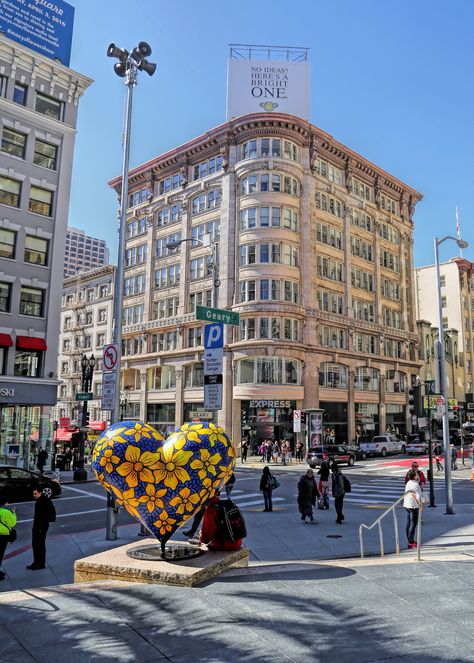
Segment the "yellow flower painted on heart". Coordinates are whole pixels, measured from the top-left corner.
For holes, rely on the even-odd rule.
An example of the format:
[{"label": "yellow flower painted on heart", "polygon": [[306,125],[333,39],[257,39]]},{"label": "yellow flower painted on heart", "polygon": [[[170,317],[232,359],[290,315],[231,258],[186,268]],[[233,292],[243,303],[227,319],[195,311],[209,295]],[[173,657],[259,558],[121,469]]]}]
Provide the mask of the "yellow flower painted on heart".
[{"label": "yellow flower painted on heart", "polygon": [[200,490],[199,495],[201,501],[205,501],[208,497],[212,497],[214,495],[215,491],[213,487],[211,479],[207,477],[202,482],[203,488]]},{"label": "yellow flower painted on heart", "polygon": [[169,502],[171,506],[176,507],[176,512],[181,515],[186,511],[191,512],[194,510],[195,505],[199,503],[199,495],[195,493],[190,494],[192,493],[188,487],[184,487],[179,491],[179,495],[172,498]]},{"label": "yellow flower painted on heart", "polygon": [[139,504],[139,500],[136,496],[133,488],[130,489],[122,493],[123,500],[123,504],[128,512],[133,516],[137,518],[140,518],[137,508]]},{"label": "yellow flower painted on heart", "polygon": [[157,508],[164,509],[164,504],[161,498],[168,492],[167,489],[161,489],[157,491],[155,486],[152,484],[147,484],[145,488],[146,495],[143,495],[138,498],[138,502],[142,503],[146,503],[147,510],[151,513]]},{"label": "yellow flower painted on heart", "polygon": [[173,490],[177,487],[178,482],[185,482],[191,479],[185,468],[193,452],[180,450],[175,451],[174,446],[167,441],[161,449],[159,453],[160,457],[154,467],[154,476],[156,483],[162,483]]},{"label": "yellow flower painted on heart", "polygon": [[216,453],[211,456],[209,451],[206,449],[200,449],[200,459],[196,459],[191,463],[190,467],[193,469],[197,469],[199,477],[203,480],[209,473],[216,477],[216,467],[215,467],[222,458],[220,454]]},{"label": "yellow flower painted on heart", "polygon": [[218,478],[223,479],[225,483],[226,483],[233,473],[233,467],[231,466],[225,467],[227,466],[219,466],[220,474],[219,472]]},{"label": "yellow flower painted on heart", "polygon": [[116,468],[117,473],[126,478],[127,483],[132,489],[138,485],[138,480],[148,483],[154,483],[154,478],[152,470],[156,468],[159,460],[159,453],[154,453],[147,451],[143,452],[136,446],[130,445],[126,448],[125,455],[125,461]]},{"label": "yellow flower painted on heart", "polygon": [[229,441],[225,434],[224,430],[219,427],[214,426],[211,428],[210,426],[209,440],[212,447],[216,442],[220,442],[226,447],[229,445]]},{"label": "yellow flower painted on heart", "polygon": [[161,535],[165,535],[168,532],[172,532],[172,525],[176,523],[176,519],[170,518],[166,510],[163,510],[160,514],[157,520],[153,523],[159,531]]},{"label": "yellow flower painted on heart", "polygon": [[120,458],[116,455],[114,453],[112,448],[107,448],[103,453],[98,464],[107,471],[109,474],[114,472],[114,465],[120,464]]},{"label": "yellow flower painted on heart", "polygon": [[[152,438],[156,439],[157,432],[152,430],[148,425],[137,422],[133,427],[128,429],[124,431],[124,435],[131,436],[133,437],[135,442],[138,443],[141,438],[152,439]],[[156,435],[152,435],[153,432]]]}]

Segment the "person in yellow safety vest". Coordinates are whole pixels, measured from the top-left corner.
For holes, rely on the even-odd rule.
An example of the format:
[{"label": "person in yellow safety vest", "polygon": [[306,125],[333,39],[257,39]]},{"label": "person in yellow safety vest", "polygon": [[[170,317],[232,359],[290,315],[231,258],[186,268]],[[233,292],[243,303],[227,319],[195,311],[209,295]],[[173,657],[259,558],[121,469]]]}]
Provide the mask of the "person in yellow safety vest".
[{"label": "person in yellow safety vest", "polygon": [[[12,539],[12,531],[16,525],[17,519],[15,511],[15,507],[6,508],[7,503],[7,499],[3,497],[0,497],[0,568],[2,563],[5,551],[8,544]],[[0,581],[4,579],[6,574],[0,569]]]}]

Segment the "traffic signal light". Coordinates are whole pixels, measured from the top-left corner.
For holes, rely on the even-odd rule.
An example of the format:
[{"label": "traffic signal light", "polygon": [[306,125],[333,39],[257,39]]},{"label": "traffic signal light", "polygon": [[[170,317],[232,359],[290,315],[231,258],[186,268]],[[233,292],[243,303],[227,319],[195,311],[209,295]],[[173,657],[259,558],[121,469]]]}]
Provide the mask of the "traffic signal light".
[{"label": "traffic signal light", "polygon": [[84,420],[83,425],[84,427],[88,427],[89,426],[90,418],[90,414],[88,410],[86,410],[84,414]]},{"label": "traffic signal light", "polygon": [[409,396],[408,400],[409,410],[410,414],[419,417],[424,417],[423,398],[421,385],[413,385],[409,390]]}]

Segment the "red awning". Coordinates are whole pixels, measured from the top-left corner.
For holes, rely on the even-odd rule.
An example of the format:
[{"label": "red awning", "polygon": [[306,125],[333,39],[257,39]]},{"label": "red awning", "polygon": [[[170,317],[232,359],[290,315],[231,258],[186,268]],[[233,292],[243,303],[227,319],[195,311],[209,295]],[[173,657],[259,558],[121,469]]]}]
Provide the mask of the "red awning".
[{"label": "red awning", "polygon": [[16,336],[16,347],[19,349],[44,350],[47,350],[47,345],[45,340],[40,338],[35,337],[23,336]]},{"label": "red awning", "polygon": [[0,334],[0,346],[3,347],[11,347],[13,344],[12,338],[9,334],[1,333]]},{"label": "red awning", "polygon": [[73,433],[77,431],[61,428],[58,428],[55,433],[54,437],[55,441],[61,441],[70,442],[73,434]]},{"label": "red awning", "polygon": [[101,431],[105,430],[107,426],[107,422],[105,421],[90,421],[88,428],[91,430],[97,431]]}]

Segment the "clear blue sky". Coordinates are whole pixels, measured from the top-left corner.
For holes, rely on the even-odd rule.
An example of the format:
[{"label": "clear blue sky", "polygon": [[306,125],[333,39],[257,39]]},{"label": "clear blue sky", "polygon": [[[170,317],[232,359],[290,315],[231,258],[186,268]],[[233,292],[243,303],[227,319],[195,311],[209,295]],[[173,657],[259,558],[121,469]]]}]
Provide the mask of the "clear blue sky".
[{"label": "clear blue sky", "polygon": [[[207,0],[171,2],[156,0],[69,0],[76,8],[71,67],[95,80],[81,100],[74,166],[69,223],[109,241],[112,262],[116,262],[116,196],[106,183],[121,170],[121,137],[125,92],[123,81],[113,73],[113,62],[104,54],[111,40],[129,50],[142,39],[150,43],[158,68],[152,79],[142,72],[134,98],[131,167],[145,161],[225,121],[227,52],[229,43],[305,46],[310,48],[312,88],[311,122],[425,195],[415,214],[415,261],[417,265],[433,263],[432,237],[455,233],[455,205],[459,205],[462,235],[472,245],[463,255],[474,261],[474,124],[473,47],[474,3],[470,0],[395,0],[281,1],[240,0],[234,3]],[[457,254],[457,246],[445,244],[440,251],[443,260]]]}]

